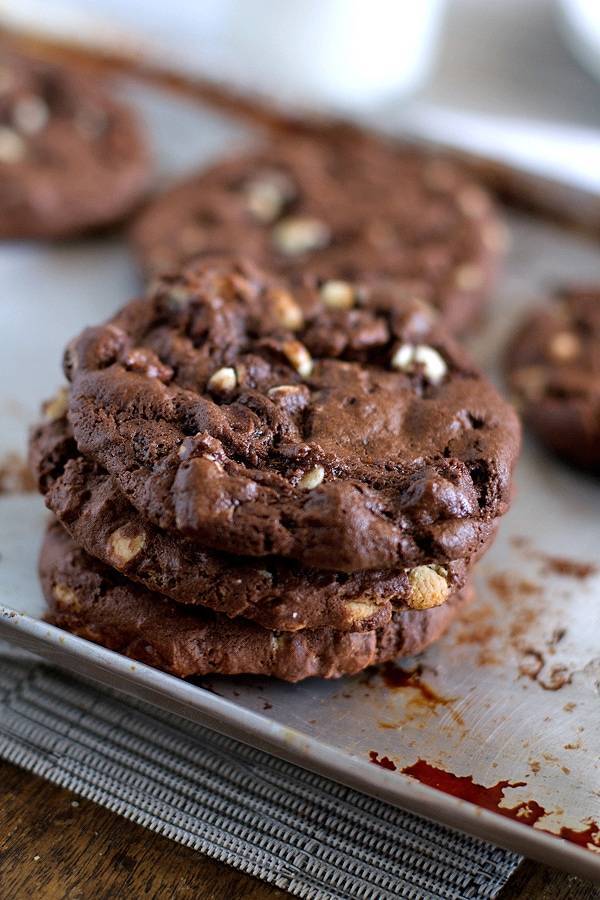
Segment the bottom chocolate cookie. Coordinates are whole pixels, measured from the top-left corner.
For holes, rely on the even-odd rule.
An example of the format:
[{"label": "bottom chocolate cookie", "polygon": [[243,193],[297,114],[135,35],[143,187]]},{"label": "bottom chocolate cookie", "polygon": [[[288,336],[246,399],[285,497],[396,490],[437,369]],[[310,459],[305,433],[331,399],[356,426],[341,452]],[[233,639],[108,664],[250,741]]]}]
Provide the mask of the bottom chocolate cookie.
[{"label": "bottom chocolate cookie", "polygon": [[40,575],[45,596],[49,605],[49,621],[66,630],[180,677],[213,674],[254,674],[267,675],[293,682],[312,676],[331,678],[354,674],[371,665],[402,656],[414,655],[441,636],[455,617],[471,598],[472,590],[466,588],[452,596],[444,605],[424,611],[397,611],[387,625],[375,631],[356,633],[325,628],[288,633],[274,632],[241,618],[233,620],[205,609],[184,607],[127,579],[79,549],[57,523],[53,523],[46,534],[40,557]]}]

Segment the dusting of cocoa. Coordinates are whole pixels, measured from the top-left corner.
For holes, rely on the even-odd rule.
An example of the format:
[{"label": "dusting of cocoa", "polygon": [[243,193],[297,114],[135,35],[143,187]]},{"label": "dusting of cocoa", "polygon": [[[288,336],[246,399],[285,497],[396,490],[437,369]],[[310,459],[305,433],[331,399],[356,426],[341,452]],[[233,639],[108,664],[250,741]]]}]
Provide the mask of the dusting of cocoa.
[{"label": "dusting of cocoa", "polygon": [[551,574],[582,580],[600,572],[600,567],[594,562],[587,562],[549,554],[533,549],[531,538],[524,536],[514,536],[509,540],[515,549],[526,552],[530,556],[534,556],[542,562],[542,573]]},{"label": "dusting of cocoa", "polygon": [[22,457],[15,453],[7,453],[0,461],[0,495],[4,495],[33,492],[36,488],[35,481],[30,471],[26,462]]},{"label": "dusting of cocoa", "polygon": [[574,674],[563,665],[558,665],[548,668],[548,658],[556,654],[558,645],[562,642],[567,634],[567,629],[563,627],[556,627],[550,636],[543,642],[543,646],[533,646],[528,639],[532,629],[537,623],[544,610],[542,586],[532,581],[513,576],[505,572],[497,572],[488,577],[488,584],[502,603],[520,606],[518,613],[509,625],[508,638],[510,645],[519,655],[518,673],[520,678],[527,678],[537,683],[543,690],[556,691],[571,683]]},{"label": "dusting of cocoa", "polygon": [[542,571],[546,573],[582,580],[586,579],[598,573],[598,566],[594,563],[575,560],[562,557],[539,554],[539,558],[543,561],[543,567]]},{"label": "dusting of cocoa", "polygon": [[496,572],[488,578],[488,583],[499,599],[505,602],[512,602],[517,598],[525,598],[542,594],[542,589],[540,585],[527,579],[515,578],[504,572]]},{"label": "dusting of cocoa", "polygon": [[499,630],[495,620],[495,612],[491,604],[481,604],[472,608],[469,613],[458,626],[455,636],[454,641],[457,646],[472,645],[477,647],[479,652],[477,662],[478,666],[488,666],[499,665],[503,662],[501,655],[494,653],[491,647],[493,640],[499,636]]}]

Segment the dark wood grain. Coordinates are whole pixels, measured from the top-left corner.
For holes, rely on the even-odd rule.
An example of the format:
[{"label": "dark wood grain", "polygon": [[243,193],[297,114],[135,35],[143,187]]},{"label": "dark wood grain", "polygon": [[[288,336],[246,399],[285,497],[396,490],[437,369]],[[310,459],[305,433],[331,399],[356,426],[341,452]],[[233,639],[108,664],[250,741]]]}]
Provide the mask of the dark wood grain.
[{"label": "dark wood grain", "polygon": [[600,887],[596,886],[573,875],[567,874],[526,859],[507,883],[498,896],[496,900],[600,900]]},{"label": "dark wood grain", "polygon": [[[13,900],[77,898],[83,900],[113,900],[117,898],[149,898],[158,900],[275,900],[289,895],[119,817],[105,809],[0,760],[0,898]],[[526,860],[499,894],[499,900],[600,900],[600,889],[575,877]]]},{"label": "dark wood grain", "polygon": [[79,898],[83,900],[114,900],[118,898],[146,898],[172,900],[275,900],[289,895],[115,815],[101,807],[0,760],[0,897],[4,900]]}]

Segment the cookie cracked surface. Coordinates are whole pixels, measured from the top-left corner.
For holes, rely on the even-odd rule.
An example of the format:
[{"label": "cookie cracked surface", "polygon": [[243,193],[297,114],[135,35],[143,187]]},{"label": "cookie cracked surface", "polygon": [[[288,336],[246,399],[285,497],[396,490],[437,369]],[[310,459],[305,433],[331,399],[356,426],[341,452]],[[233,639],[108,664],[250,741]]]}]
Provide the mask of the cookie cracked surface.
[{"label": "cookie cracked surface", "polygon": [[[426,304],[398,298],[393,291],[356,285],[357,305],[351,309],[329,309],[319,288],[307,283],[293,292],[248,263],[211,262],[160,280],[146,300],[132,302],[105,325],[88,329],[67,348],[64,369],[71,383],[69,418],[78,449],[112,475],[133,506],[160,528],[177,531],[205,547],[252,556],[284,555],[314,568],[351,572],[369,569],[396,569],[469,558],[484,547],[509,503],[511,474],[519,446],[519,426],[514,412],[451,339]],[[210,381],[223,367],[236,371],[233,379]],[[429,349],[430,353],[400,355],[404,346]]]},{"label": "cookie cracked surface", "polygon": [[452,596],[445,605],[423,612],[397,611],[388,624],[376,630],[359,633],[341,632],[328,628],[301,631],[294,633],[274,632],[242,619],[231,620],[202,608],[183,607],[158,594],[151,593],[89,556],[75,545],[58,523],[53,523],[47,532],[40,556],[40,574],[43,590],[49,606],[49,620],[66,630],[180,677],[214,674],[234,675],[246,673],[272,676],[294,682],[313,676],[331,678],[354,674],[371,665],[401,656],[413,655],[441,636],[471,598],[470,587]]},{"label": "cookie cracked surface", "polygon": [[327,286],[324,293],[332,305],[352,304],[351,284],[373,277],[394,281],[398,293],[422,299],[438,308],[447,327],[455,334],[465,330],[477,319],[503,250],[504,233],[488,194],[455,165],[410,147],[402,147],[341,125],[319,135],[294,137],[215,165],[168,191],[144,211],[131,232],[134,249],[148,274],[177,271],[190,260],[211,254],[234,254],[248,258],[270,270],[301,277],[308,267]]}]

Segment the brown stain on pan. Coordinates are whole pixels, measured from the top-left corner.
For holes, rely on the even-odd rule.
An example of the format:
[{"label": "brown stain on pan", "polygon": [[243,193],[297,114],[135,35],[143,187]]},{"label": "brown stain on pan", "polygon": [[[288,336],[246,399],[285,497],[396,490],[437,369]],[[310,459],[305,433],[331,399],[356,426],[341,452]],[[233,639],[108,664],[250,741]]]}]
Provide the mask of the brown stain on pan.
[{"label": "brown stain on pan", "polygon": [[562,826],[559,833],[560,837],[587,849],[593,850],[600,853],[600,825],[594,821],[590,821],[590,823],[586,829],[582,830],[576,830]]},{"label": "brown stain on pan", "polygon": [[[406,669],[392,662],[387,662],[380,667],[380,674],[386,686],[393,690],[408,689],[413,692],[407,704],[408,712],[414,711],[437,712],[439,707],[447,708],[454,722],[460,726],[464,727],[464,722],[461,716],[451,707],[459,698],[442,696],[423,680],[424,667],[420,664],[411,669]],[[382,722],[379,727],[388,728],[398,727],[389,723]]]},{"label": "brown stain on pan", "polygon": [[390,771],[398,771],[430,787],[531,827],[537,826],[536,830],[561,838],[589,850],[600,853],[600,825],[590,819],[585,828],[577,830],[563,825],[558,832],[543,828],[539,823],[549,812],[534,799],[523,801],[512,807],[500,805],[505,799],[505,792],[511,788],[526,787],[528,782],[520,781],[502,780],[488,787],[475,782],[472,776],[459,776],[431,764],[425,760],[419,759],[412,765],[400,768],[387,756],[380,756],[377,751],[372,750],[368,753],[370,762]]},{"label": "brown stain on pan", "polygon": [[[502,650],[505,655],[510,649],[518,656],[518,678],[527,678],[546,691],[557,691],[572,682],[573,672],[564,664],[551,665],[550,660],[557,652],[559,646],[567,634],[567,628],[562,626],[556,627],[550,636],[535,646],[531,644],[531,630],[543,621],[544,609],[544,591],[542,586],[530,580],[514,576],[507,572],[498,572],[488,577],[488,584],[500,601],[507,606],[514,606],[518,603],[518,614],[510,624]],[[581,571],[588,569],[590,565],[581,563],[573,566]],[[560,562],[568,568],[566,559]]]},{"label": "brown stain on pan", "polygon": [[402,768],[401,772],[412,777],[421,782],[451,795],[475,804],[480,807],[532,826],[547,813],[545,809],[534,800],[521,802],[514,807],[500,806],[507,788],[526,787],[527,781],[514,782],[502,780],[489,787],[476,783],[472,776],[458,776],[432,765],[424,760],[420,759],[412,765]]},{"label": "brown stain on pan", "polygon": [[380,767],[389,771],[396,771],[397,767],[393,761],[388,757],[384,755],[380,758],[378,753],[372,749],[369,753],[369,758],[370,762]]}]

